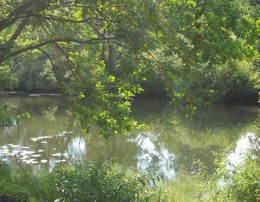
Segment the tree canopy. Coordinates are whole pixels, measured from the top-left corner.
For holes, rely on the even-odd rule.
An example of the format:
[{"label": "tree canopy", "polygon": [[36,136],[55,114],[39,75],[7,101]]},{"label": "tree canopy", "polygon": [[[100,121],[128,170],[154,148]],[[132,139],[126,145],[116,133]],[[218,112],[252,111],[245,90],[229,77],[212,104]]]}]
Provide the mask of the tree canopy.
[{"label": "tree canopy", "polygon": [[[169,98],[175,103],[185,105],[188,112],[194,111],[197,107],[204,106],[209,101],[216,90],[210,83],[215,79],[211,76],[217,73],[219,66],[223,67],[220,71],[239,62],[256,60],[260,57],[256,47],[260,36],[260,20],[253,7],[255,1],[227,0],[106,0],[0,0],[0,74],[1,88],[5,87],[4,83],[9,84],[13,82],[9,72],[14,68],[20,68],[21,61],[43,61],[48,64],[59,86],[65,94],[72,96],[72,101],[85,129],[97,124],[101,135],[108,137],[114,134],[123,133],[137,127],[137,123],[129,116],[131,104],[135,95],[141,92],[144,83],[153,81],[162,83]],[[255,79],[259,78],[259,73]]]}]

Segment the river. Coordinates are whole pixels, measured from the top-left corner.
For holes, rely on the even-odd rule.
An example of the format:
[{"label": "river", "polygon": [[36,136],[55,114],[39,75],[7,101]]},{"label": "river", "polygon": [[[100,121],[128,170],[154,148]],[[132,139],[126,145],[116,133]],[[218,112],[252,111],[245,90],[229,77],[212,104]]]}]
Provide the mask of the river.
[{"label": "river", "polygon": [[132,168],[144,173],[152,171],[161,174],[170,180],[182,172],[190,173],[194,172],[194,163],[199,160],[204,163],[213,173],[215,157],[213,153],[227,152],[229,160],[234,164],[238,164],[249,149],[260,150],[259,131],[254,124],[259,119],[259,106],[244,106],[216,105],[209,109],[202,109],[197,111],[192,119],[187,119],[184,113],[172,109],[162,101],[141,99],[136,100],[133,105],[133,116],[141,123],[147,124],[142,129],[126,135],[117,135],[107,140],[101,137],[94,131],[85,132],[76,117],[69,108],[67,102],[62,96],[52,95],[35,95],[23,96],[11,95],[0,98],[1,103],[9,103],[17,113],[28,112],[32,118],[20,122],[10,128],[0,129],[0,161],[8,163],[14,166],[31,165],[37,168],[46,167],[51,171],[55,166],[99,161],[105,158],[113,158],[115,162],[127,168]]}]

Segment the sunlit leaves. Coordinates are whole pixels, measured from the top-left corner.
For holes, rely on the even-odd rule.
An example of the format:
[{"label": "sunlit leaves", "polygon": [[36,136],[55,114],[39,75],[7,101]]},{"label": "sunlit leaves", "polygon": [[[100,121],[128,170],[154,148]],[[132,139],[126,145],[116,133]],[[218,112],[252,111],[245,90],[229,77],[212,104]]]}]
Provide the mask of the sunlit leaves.
[{"label": "sunlit leaves", "polygon": [[85,95],[81,90],[78,95],[78,98],[84,98],[85,96]]},{"label": "sunlit leaves", "polygon": [[108,78],[111,83],[114,83],[115,81],[115,77],[113,75],[109,75]]}]

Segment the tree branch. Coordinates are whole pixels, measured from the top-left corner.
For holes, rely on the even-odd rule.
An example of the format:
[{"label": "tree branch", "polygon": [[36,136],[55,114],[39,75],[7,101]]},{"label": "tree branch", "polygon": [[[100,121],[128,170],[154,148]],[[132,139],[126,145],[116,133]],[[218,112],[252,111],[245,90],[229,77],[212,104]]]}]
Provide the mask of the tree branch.
[{"label": "tree branch", "polygon": [[21,33],[22,31],[25,27],[29,20],[29,18],[24,18],[14,33],[10,38],[8,42],[7,43],[9,47],[17,38]]},{"label": "tree branch", "polygon": [[18,20],[22,15],[22,14],[26,14],[27,10],[28,11],[27,9],[29,5],[29,3],[28,3],[21,5],[17,7],[11,12],[10,13],[6,18],[7,19],[0,20],[0,32],[6,28],[10,26]]},{"label": "tree branch", "polygon": [[38,49],[46,45],[50,44],[54,44],[58,42],[70,43],[85,44],[91,44],[95,43],[106,42],[110,40],[112,40],[115,38],[98,38],[87,40],[82,40],[69,38],[65,38],[63,39],[55,39],[47,40],[38,44],[29,46],[16,51],[12,52],[6,56],[3,61],[7,59],[8,58],[13,57],[24,52],[31,50]]},{"label": "tree branch", "polygon": [[39,19],[51,20],[56,21],[62,22],[77,23],[83,23],[93,21],[99,20],[101,21],[105,21],[105,19],[99,18],[87,18],[80,20],[68,19],[60,17],[58,17],[51,15],[46,15],[46,16],[38,14],[32,13],[34,14],[30,14],[25,17],[35,17]]},{"label": "tree branch", "polygon": [[51,57],[47,52],[40,48],[37,49],[42,52],[49,60],[52,66],[52,68],[53,70],[58,83],[62,88],[62,84],[59,79],[57,79],[58,78],[58,74],[56,66],[54,63],[53,59]]}]

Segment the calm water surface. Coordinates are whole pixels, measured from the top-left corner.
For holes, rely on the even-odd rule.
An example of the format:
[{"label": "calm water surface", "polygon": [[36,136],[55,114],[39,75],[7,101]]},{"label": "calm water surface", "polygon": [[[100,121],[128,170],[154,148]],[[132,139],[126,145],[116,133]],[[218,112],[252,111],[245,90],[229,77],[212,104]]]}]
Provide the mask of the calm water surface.
[{"label": "calm water surface", "polygon": [[64,98],[60,96],[9,96],[4,98],[0,98],[0,103],[10,103],[17,113],[29,112],[31,117],[29,120],[20,122],[11,128],[4,129],[0,129],[0,161],[7,162],[15,166],[19,166],[29,164],[36,167],[47,167],[50,171],[56,166],[66,164],[72,164],[82,162],[95,162],[105,157],[114,158],[114,161],[126,167],[131,167],[143,172],[153,171],[162,173],[168,178],[172,178],[181,172],[192,173],[194,163],[198,160],[204,162],[207,167],[213,171],[214,154],[226,150],[228,151],[228,158],[232,163],[237,164],[241,162],[245,153],[252,147],[256,152],[260,150],[260,135],[254,124],[259,117],[259,107],[253,106],[247,107],[231,106],[224,105],[216,106],[210,109],[204,109],[197,112],[192,120],[185,118],[184,114],[180,112],[172,110],[161,101],[139,100],[134,103],[133,110],[133,115],[139,122],[147,124],[143,129],[124,136],[120,135],[109,139],[100,138],[94,130],[87,133],[82,129],[76,117],[70,110]]}]

